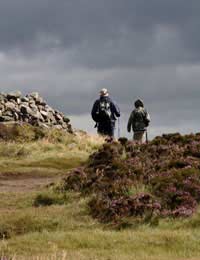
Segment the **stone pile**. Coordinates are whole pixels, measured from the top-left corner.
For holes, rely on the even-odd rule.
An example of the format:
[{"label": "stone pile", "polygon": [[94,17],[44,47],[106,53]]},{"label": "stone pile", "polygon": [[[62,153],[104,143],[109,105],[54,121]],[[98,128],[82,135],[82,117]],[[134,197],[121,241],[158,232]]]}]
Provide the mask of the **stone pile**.
[{"label": "stone pile", "polygon": [[22,122],[28,123],[34,126],[39,126],[48,128],[52,128],[63,129],[69,132],[72,132],[72,127],[68,118],[62,113],[56,110],[49,106],[37,92],[32,93],[25,96],[22,96],[21,92],[17,91],[18,92],[7,93],[9,94],[0,93],[0,123],[10,123],[15,122],[24,123]]}]

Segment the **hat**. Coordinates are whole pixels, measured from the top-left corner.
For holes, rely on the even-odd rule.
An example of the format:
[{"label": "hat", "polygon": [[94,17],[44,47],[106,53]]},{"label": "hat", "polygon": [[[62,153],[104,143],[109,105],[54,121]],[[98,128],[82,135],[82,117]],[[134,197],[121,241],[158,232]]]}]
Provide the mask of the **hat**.
[{"label": "hat", "polygon": [[106,88],[102,88],[104,89],[101,89],[99,93],[101,97],[102,96],[106,96],[104,97],[109,96],[108,90]]},{"label": "hat", "polygon": [[135,101],[135,106],[136,108],[140,107],[144,107],[144,104],[142,100],[140,99],[139,99]]}]

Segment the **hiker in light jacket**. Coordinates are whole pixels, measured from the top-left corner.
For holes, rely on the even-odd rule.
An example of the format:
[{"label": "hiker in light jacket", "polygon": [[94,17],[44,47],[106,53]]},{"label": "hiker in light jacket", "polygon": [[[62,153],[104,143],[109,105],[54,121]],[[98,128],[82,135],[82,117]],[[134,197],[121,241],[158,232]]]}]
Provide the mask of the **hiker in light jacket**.
[{"label": "hiker in light jacket", "polygon": [[96,123],[97,130],[99,134],[106,135],[111,136],[109,137],[114,137],[115,122],[118,116],[119,118],[120,116],[120,111],[118,107],[115,102],[113,102],[111,98],[109,96],[108,90],[104,88],[98,93],[100,94],[100,98],[96,100],[93,106],[91,113],[93,119]]},{"label": "hiker in light jacket", "polygon": [[135,101],[135,108],[131,113],[128,122],[127,128],[128,132],[131,132],[131,127],[132,129],[134,134],[133,137],[134,141],[141,144],[143,141],[144,135],[150,122],[150,116],[144,107],[144,104],[142,100],[139,99]]}]

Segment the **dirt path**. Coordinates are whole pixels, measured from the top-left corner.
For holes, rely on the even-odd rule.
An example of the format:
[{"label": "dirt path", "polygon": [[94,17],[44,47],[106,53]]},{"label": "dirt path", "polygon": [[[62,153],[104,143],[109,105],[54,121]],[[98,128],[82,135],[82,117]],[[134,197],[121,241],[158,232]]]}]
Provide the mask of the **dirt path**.
[{"label": "dirt path", "polygon": [[8,179],[2,178],[0,178],[0,192],[32,192],[36,190],[39,190],[49,184],[59,181],[62,178],[60,177],[19,177],[21,178],[14,176],[11,178],[6,178]]}]

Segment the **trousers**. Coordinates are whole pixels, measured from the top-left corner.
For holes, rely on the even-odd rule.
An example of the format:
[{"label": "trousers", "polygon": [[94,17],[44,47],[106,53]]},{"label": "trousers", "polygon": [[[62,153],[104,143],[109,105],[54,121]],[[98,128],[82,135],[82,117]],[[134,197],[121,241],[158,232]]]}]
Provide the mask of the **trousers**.
[{"label": "trousers", "polygon": [[98,123],[97,129],[99,134],[104,135],[111,136],[109,137],[114,137],[115,123],[113,122],[106,122],[102,123]]},{"label": "trousers", "polygon": [[136,143],[142,144],[144,142],[143,138],[144,140],[144,135],[145,131],[141,131],[139,132],[134,132],[134,134],[133,138]]}]

